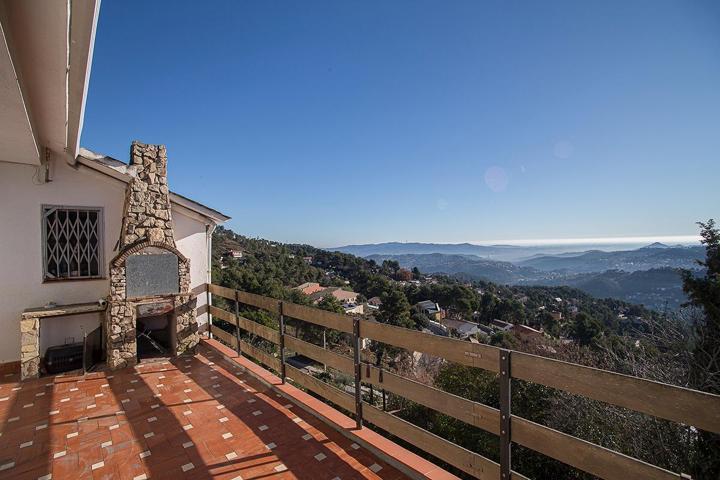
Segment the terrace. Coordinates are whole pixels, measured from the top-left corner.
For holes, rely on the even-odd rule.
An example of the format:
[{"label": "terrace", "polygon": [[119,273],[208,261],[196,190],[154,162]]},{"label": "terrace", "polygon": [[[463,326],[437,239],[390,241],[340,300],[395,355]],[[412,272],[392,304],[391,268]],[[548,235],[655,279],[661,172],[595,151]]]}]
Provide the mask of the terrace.
[{"label": "terrace", "polygon": [[[512,445],[520,445],[603,479],[675,479],[688,477],[552,429],[512,414],[512,386],[517,381],[534,382],[656,417],[720,433],[720,397],[714,395],[504,349],[394,327],[209,284],[206,288],[209,312],[214,319],[209,338],[203,338],[195,354],[144,363],[119,370],[40,378],[20,383],[16,376],[7,376],[0,388],[0,478],[132,478],[214,478],[233,479],[288,478],[337,479],[360,478],[443,478],[517,479],[528,478],[512,469]],[[463,398],[364,362],[364,338],[497,374],[500,410]],[[500,457],[498,462],[455,444],[402,419],[378,400],[388,392],[497,435]],[[339,332],[350,342],[352,355],[343,354],[298,338],[296,327],[300,325]],[[291,351],[314,360],[332,372],[352,377],[352,393],[335,386],[330,373],[324,381],[286,363]],[[267,311],[278,320],[278,331],[239,315],[241,308]]]}]

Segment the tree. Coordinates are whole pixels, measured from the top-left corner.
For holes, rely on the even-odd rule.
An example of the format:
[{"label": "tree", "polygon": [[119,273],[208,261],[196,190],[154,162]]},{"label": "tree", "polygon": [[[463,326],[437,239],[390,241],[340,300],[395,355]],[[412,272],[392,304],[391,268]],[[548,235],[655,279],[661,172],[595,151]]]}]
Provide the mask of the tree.
[{"label": "tree", "polygon": [[413,267],[412,270],[412,278],[415,280],[419,280],[421,277],[421,273],[418,267]]},{"label": "tree", "polygon": [[408,270],[403,268],[399,268],[395,274],[395,279],[399,281],[407,281],[405,282],[412,280],[413,276],[411,272]]},{"label": "tree", "polygon": [[575,318],[572,327],[572,336],[582,345],[589,345],[602,333],[602,325],[597,320],[583,312],[580,312]]},{"label": "tree", "polygon": [[[693,272],[686,270],[682,271],[683,288],[689,299],[689,304],[701,310],[704,314],[697,316],[693,326],[694,344],[691,363],[690,380],[694,388],[715,394],[720,394],[720,231],[716,228],[714,219],[710,219],[706,223],[700,222],[702,242],[706,249],[706,257],[704,261],[698,260],[698,264],[706,269],[704,276],[696,276]],[[706,432],[700,431],[698,439],[696,470],[693,475],[698,478],[720,478],[720,436]]]},{"label": "tree", "polygon": [[320,301],[317,305],[318,308],[336,313],[344,313],[343,307],[338,299],[332,295],[325,295]]},{"label": "tree", "polygon": [[406,328],[413,328],[414,324],[411,318],[411,307],[404,293],[400,290],[396,288],[392,288],[384,293],[381,298],[382,303],[378,317],[379,322]]}]

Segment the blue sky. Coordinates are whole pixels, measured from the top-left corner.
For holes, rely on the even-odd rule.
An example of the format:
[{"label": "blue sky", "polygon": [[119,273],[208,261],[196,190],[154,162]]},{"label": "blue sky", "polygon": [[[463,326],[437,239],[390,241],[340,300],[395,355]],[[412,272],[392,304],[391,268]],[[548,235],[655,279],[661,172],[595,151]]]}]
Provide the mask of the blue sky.
[{"label": "blue sky", "polygon": [[710,1],[526,2],[504,1],[317,1],[137,2],[104,0],[101,9],[81,145],[126,161],[132,139],[168,145],[170,188],[233,216],[228,226],[245,235],[324,246],[385,241],[445,242],[583,238],[696,234],[695,221],[720,215],[720,3]]}]

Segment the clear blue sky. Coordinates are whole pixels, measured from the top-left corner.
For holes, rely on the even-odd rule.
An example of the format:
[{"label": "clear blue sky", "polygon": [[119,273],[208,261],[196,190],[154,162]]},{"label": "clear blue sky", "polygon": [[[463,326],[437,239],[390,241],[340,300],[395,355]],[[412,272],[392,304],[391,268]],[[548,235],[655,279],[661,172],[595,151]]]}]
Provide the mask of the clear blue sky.
[{"label": "clear blue sky", "polygon": [[104,0],[101,7],[82,143],[86,147],[126,161],[132,139],[168,145],[170,188],[233,216],[229,226],[241,234],[321,246],[386,241],[466,241],[696,234],[695,221],[720,216],[720,1],[517,2],[513,1],[287,1],[161,2]]}]

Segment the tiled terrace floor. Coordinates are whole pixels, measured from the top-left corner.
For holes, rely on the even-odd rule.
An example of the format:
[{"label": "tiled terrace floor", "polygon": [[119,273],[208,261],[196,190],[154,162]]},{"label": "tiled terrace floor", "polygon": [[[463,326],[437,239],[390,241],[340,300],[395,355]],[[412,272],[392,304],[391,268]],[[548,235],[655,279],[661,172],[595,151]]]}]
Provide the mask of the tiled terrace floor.
[{"label": "tiled terrace floor", "polygon": [[343,480],[362,478],[400,479],[404,476],[311,415],[278,396],[241,368],[204,348],[194,357],[181,357],[170,361],[149,363],[112,373],[101,372],[80,376],[58,376],[20,383],[16,376],[4,378],[0,389],[0,479],[160,479],[164,478],[281,479]]}]

